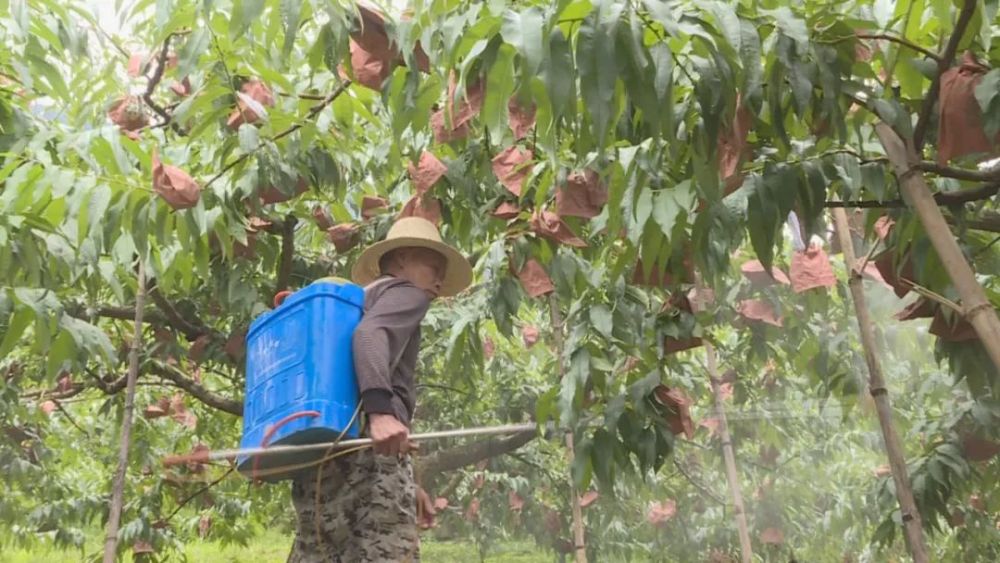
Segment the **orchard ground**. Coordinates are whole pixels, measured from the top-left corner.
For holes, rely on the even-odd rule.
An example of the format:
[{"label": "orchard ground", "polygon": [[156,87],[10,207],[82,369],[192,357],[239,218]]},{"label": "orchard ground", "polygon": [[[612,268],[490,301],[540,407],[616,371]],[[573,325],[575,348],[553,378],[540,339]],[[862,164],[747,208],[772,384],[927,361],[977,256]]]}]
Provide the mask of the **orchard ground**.
[{"label": "orchard ground", "polygon": [[[271,530],[257,534],[250,543],[244,546],[205,541],[194,541],[188,544],[184,552],[189,562],[234,563],[252,561],[256,563],[284,563],[288,556],[292,535]],[[75,563],[88,560],[87,554],[96,552],[100,545],[100,533],[95,533],[83,551],[66,551],[43,548],[10,550],[0,545],[0,563]],[[483,559],[487,563],[549,563],[553,557],[526,541],[500,543]],[[470,561],[470,554],[475,554],[477,550],[474,544],[465,542],[450,542],[424,541],[422,545],[422,560],[432,563],[464,563]],[[122,561],[131,562],[133,558],[127,557]]]}]

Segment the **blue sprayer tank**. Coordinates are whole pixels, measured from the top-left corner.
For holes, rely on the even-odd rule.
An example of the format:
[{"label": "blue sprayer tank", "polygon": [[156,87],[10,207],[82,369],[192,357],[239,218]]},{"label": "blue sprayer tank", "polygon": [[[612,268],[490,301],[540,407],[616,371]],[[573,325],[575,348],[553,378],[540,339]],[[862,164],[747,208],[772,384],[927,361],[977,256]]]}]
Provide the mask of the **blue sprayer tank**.
[{"label": "blue sprayer tank", "polygon": [[[345,429],[344,438],[358,438],[359,421],[351,422],[359,401],[352,351],[352,335],[362,316],[364,303],[364,289],[341,278],[324,278],[290,295],[273,310],[263,314],[253,321],[247,333],[246,380],[241,448],[327,442],[335,440]],[[315,461],[327,452],[321,450],[255,457],[243,456],[237,460],[239,471],[246,476],[266,481],[275,481],[291,477],[295,472],[279,470]]]}]

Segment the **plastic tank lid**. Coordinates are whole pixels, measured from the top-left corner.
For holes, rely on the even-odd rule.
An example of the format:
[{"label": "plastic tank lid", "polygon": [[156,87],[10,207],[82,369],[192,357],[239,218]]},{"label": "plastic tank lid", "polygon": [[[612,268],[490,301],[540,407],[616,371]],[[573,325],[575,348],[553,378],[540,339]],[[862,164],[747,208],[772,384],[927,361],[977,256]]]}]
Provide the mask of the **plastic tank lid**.
[{"label": "plastic tank lid", "polygon": [[354,283],[350,280],[345,278],[334,276],[326,276],[328,277],[319,278],[310,284],[327,283],[333,283],[338,285],[342,285]]},{"label": "plastic tank lid", "polygon": [[[363,306],[364,293],[363,288],[344,278],[333,276],[318,279],[288,296],[279,307],[261,314],[252,321],[248,331],[248,338],[269,318],[278,313],[286,306],[310,297],[319,293],[326,293],[333,288],[324,291],[324,286],[333,286],[338,287],[334,291],[347,302],[359,307]],[[344,286],[355,286],[357,290],[357,295],[344,294],[338,290]]]}]

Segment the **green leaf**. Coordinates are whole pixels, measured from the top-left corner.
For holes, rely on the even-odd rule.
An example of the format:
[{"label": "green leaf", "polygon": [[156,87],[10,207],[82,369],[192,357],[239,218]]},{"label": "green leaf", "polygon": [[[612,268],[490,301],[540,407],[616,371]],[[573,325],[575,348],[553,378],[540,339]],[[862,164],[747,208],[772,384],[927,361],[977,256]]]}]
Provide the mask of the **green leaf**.
[{"label": "green leaf", "polygon": [[901,48],[899,58],[894,70],[894,74],[899,84],[901,96],[905,98],[916,99],[921,97],[925,89],[925,78],[914,62],[913,56],[915,53],[909,49]]},{"label": "green leaf", "polygon": [[201,26],[193,30],[178,55],[178,60],[177,76],[182,77],[190,75],[196,68],[201,55],[205,52],[209,45],[210,39],[210,33],[207,26]]},{"label": "green leaf", "polygon": [[649,125],[652,133],[660,135],[660,116],[664,113],[654,83],[656,76],[651,55],[643,45],[644,28],[638,16],[633,13],[629,16],[628,25],[620,25],[616,36],[618,53],[623,82],[633,101],[642,113],[642,121]]},{"label": "green leaf", "polygon": [[484,124],[492,134],[499,135],[506,130],[508,113],[507,109],[508,101],[514,90],[514,62],[515,50],[510,45],[502,45],[497,52],[497,56],[492,65],[487,72],[485,94],[482,109],[482,119]]},{"label": "green leaf", "polygon": [[606,305],[600,304],[592,306],[589,310],[589,315],[592,326],[607,340],[611,340],[612,336],[613,322],[612,314]]},{"label": "green leaf", "polygon": [[827,180],[819,164],[813,160],[809,160],[802,163],[802,180],[799,184],[799,192],[798,199],[801,208],[798,217],[803,224],[807,233],[814,233],[819,232],[827,191]]},{"label": "green leaf", "polygon": [[239,127],[238,131],[239,145],[241,150],[245,153],[249,153],[255,151],[259,146],[259,131],[255,125],[244,123]]},{"label": "green leaf", "polygon": [[660,116],[661,131],[667,140],[674,140],[674,114],[673,73],[674,67],[673,57],[669,47],[666,43],[656,43],[649,49],[654,68],[653,88],[662,112]]},{"label": "green leaf", "polygon": [[48,350],[46,361],[46,375],[48,379],[53,379],[65,368],[67,363],[71,363],[76,351],[72,335],[67,331],[63,330],[56,336]]},{"label": "green leaf", "polygon": [[765,268],[770,268],[773,262],[773,256],[774,244],[778,230],[777,224],[779,220],[777,210],[773,204],[769,202],[767,194],[762,192],[766,189],[763,182],[757,177],[752,177],[745,180],[749,182],[753,178],[754,191],[748,199],[747,222],[751,243],[757,257]]},{"label": "green leaf", "polygon": [[234,40],[245,32],[253,22],[260,18],[264,8],[265,4],[264,0],[235,0],[234,4],[232,20],[230,22],[229,33],[230,37]]},{"label": "green leaf", "polygon": [[281,0],[280,9],[280,14],[284,29],[284,41],[282,51],[282,56],[287,60],[293,49],[299,26],[302,10],[302,0]]},{"label": "green leaf", "polygon": [[37,317],[47,317],[52,313],[60,309],[60,304],[54,293],[48,289],[36,288],[18,287],[14,289],[14,294],[18,301],[27,306],[34,312]]},{"label": "green leaf", "polygon": [[665,237],[671,238],[679,216],[683,211],[687,216],[695,199],[690,180],[685,180],[673,188],[660,190],[656,194],[652,212],[653,219],[660,227]]},{"label": "green leaf", "polygon": [[598,147],[604,148],[607,143],[607,134],[610,128],[613,111],[612,105],[618,73],[614,38],[619,16],[623,8],[623,4],[613,3],[608,0],[601,0],[595,4],[595,9],[582,23],[578,36],[576,59],[579,65],[581,92],[592,123],[592,130]]},{"label": "green leaf", "polygon": [[17,309],[11,317],[4,331],[3,339],[0,343],[0,359],[3,359],[14,347],[19,341],[24,332],[36,317],[31,307],[27,307]]},{"label": "green leaf", "polygon": [[575,70],[569,42],[558,27],[554,27],[550,35],[549,42],[549,56],[546,60],[543,72],[543,79],[551,101],[554,121],[558,121],[563,115],[573,115],[575,108],[575,87],[576,83]]},{"label": "green leaf", "polygon": [[553,387],[538,397],[535,408],[536,420],[539,425],[544,425],[553,418],[556,413],[557,406],[556,401],[558,395],[559,389]]},{"label": "green leaf", "polygon": [[740,29],[741,39],[739,53],[744,72],[743,76],[744,80],[742,90],[747,99],[755,100],[760,98],[762,94],[763,67],[759,32],[752,22],[740,19]]},{"label": "green leaf", "polygon": [[[574,406],[577,393],[586,383],[588,377],[590,356],[589,351],[585,348],[580,348],[572,353],[569,366],[561,382],[559,400],[560,424],[565,427],[571,426],[576,417]],[[562,361],[562,357],[555,360]]]},{"label": "green leaf", "polygon": [[31,68],[43,78],[48,87],[45,89],[49,92],[56,98],[65,100],[69,100],[69,90],[60,71],[46,60],[43,54],[35,54],[29,51],[24,55]]},{"label": "green leaf", "polygon": [[984,128],[987,138],[995,138],[1000,130],[1000,69],[992,69],[982,79],[975,89],[975,95],[983,114],[983,120]]},{"label": "green leaf", "polygon": [[879,200],[886,200],[885,165],[878,163],[867,163],[860,166],[861,180],[862,184],[866,190]]},{"label": "green leaf", "polygon": [[523,78],[533,76],[539,71],[544,55],[544,48],[543,35],[544,17],[539,7],[531,7],[519,13],[509,9],[504,13],[501,34],[504,40],[515,48],[523,59],[521,70]]},{"label": "green leaf", "polygon": [[610,433],[602,428],[598,428],[594,433],[594,440],[590,458],[594,469],[594,473],[603,489],[612,489],[614,485],[614,480],[615,458],[614,453],[617,448],[618,442]]},{"label": "green leaf", "polygon": [[723,35],[732,47],[734,51],[741,52],[742,48],[742,39],[741,22],[732,6],[728,4],[716,1],[718,2],[710,2],[707,7],[709,12],[713,15]]},{"label": "green leaf", "polygon": [[[790,140],[785,125],[785,115],[782,103],[783,97],[781,88],[767,88],[767,95],[771,124],[774,129],[776,137],[781,143],[786,150],[790,147]],[[769,83],[774,84],[783,83],[784,79],[783,65],[773,64],[771,72],[768,79]]]},{"label": "green leaf", "polygon": [[640,193],[635,206],[635,225],[637,229],[642,230],[653,211],[653,197],[654,191],[649,188],[645,188]]},{"label": "green leaf", "polygon": [[155,20],[157,28],[162,28],[166,26],[170,20],[171,15],[175,8],[173,0],[156,0]]},{"label": "green leaf", "polygon": [[110,363],[114,361],[115,349],[105,332],[91,323],[64,314],[60,321],[61,328],[70,334],[77,347],[91,355]]},{"label": "green leaf", "polygon": [[784,66],[791,89],[796,110],[799,116],[805,115],[809,108],[812,96],[812,85],[806,63],[802,60],[799,49],[786,35],[778,38],[776,51],[778,58]]},{"label": "green leaf", "polygon": [[792,39],[801,46],[804,51],[807,48],[809,41],[808,29],[804,20],[800,19],[788,6],[782,6],[773,10],[761,10],[762,14],[769,15],[774,18],[777,26],[784,34]]},{"label": "green leaf", "polygon": [[641,231],[640,252],[640,258],[643,264],[643,275],[647,276],[652,272],[654,267],[664,268],[665,264],[658,261],[661,253],[661,249],[666,246],[669,253],[669,245],[665,244],[665,239],[659,226],[652,222],[648,222]]},{"label": "green leaf", "polygon": [[342,26],[336,24],[338,22],[331,21],[322,26],[315,43],[308,54],[310,65],[313,69],[318,69],[321,64],[335,74],[342,55],[347,50],[347,36]]}]

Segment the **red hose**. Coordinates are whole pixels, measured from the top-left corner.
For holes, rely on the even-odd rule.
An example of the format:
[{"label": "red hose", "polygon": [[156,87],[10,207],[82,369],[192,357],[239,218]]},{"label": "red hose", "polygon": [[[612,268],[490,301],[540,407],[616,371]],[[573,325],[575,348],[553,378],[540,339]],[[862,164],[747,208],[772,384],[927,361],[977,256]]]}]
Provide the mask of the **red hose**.
[{"label": "red hose", "polygon": [[287,290],[277,292],[274,296],[273,301],[274,309],[281,305],[284,300],[294,292]]},{"label": "red hose", "polygon": [[[287,423],[305,417],[315,418],[321,415],[320,411],[310,410],[305,410],[293,413],[281,419],[272,425],[265,433],[261,441],[260,447],[266,448],[269,442],[278,429]],[[256,475],[260,458],[260,456],[255,456],[252,467],[251,476],[252,481],[257,481]]]}]

